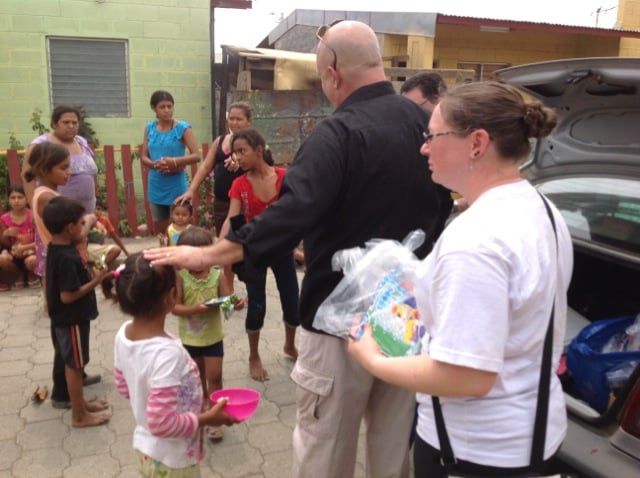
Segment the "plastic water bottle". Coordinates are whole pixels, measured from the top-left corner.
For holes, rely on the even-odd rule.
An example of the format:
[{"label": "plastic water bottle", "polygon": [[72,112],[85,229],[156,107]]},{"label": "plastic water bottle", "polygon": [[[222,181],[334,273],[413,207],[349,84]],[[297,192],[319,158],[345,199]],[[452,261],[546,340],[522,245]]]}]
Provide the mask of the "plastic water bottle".
[{"label": "plastic water bottle", "polygon": [[629,337],[626,332],[619,332],[612,336],[605,344],[602,349],[602,353],[610,353],[621,352],[625,351],[627,346]]},{"label": "plastic water bottle", "polygon": [[640,351],[640,314],[638,314],[633,324],[628,327],[625,331],[628,338],[628,342],[626,346],[626,351]]}]

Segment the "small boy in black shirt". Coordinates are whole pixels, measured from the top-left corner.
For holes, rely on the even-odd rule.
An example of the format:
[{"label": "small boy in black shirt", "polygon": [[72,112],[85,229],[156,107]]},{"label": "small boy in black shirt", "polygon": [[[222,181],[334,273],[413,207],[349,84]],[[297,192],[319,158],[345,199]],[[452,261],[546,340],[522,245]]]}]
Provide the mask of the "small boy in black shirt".
[{"label": "small boy in black shirt", "polygon": [[46,293],[49,313],[59,349],[55,351],[64,361],[67,386],[71,402],[73,427],[84,427],[100,425],[108,421],[112,414],[105,412],[110,405],[104,400],[85,401],[83,395],[83,368],[89,360],[89,346],[90,320],[94,320],[98,315],[96,298],[94,289],[109,272],[107,269],[99,272],[93,278],[84,265],[76,245],[83,240],[84,208],[78,201],[60,195],[52,199],[45,207],[42,214],[43,222],[53,236],[47,250],[46,275]]}]

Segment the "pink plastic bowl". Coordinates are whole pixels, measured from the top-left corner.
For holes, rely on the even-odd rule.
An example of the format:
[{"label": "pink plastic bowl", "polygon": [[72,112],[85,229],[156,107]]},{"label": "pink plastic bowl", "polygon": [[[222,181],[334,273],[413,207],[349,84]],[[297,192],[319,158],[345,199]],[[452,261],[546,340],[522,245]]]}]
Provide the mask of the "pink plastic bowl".
[{"label": "pink plastic bowl", "polygon": [[245,420],[251,417],[256,411],[260,398],[260,393],[251,389],[232,388],[214,391],[210,396],[212,404],[215,405],[220,398],[228,397],[228,401],[223,410],[238,420]]}]

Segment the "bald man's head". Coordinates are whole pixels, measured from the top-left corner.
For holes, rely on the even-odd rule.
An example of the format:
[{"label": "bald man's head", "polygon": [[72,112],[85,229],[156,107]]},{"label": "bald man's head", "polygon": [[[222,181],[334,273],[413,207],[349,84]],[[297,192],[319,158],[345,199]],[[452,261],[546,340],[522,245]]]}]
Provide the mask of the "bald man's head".
[{"label": "bald man's head", "polygon": [[366,24],[355,21],[342,21],[328,28],[324,34],[319,49],[319,54],[326,61],[323,66],[333,65],[334,52],[337,59],[336,65],[338,69],[353,70],[381,67],[382,63],[378,40],[372,29]]},{"label": "bald man's head", "polygon": [[342,21],[324,30],[317,48],[317,64],[318,72],[323,82],[323,90],[332,104],[340,104],[343,99],[356,89],[362,86],[385,80],[384,72],[378,39],[372,29],[366,24],[355,21]]}]

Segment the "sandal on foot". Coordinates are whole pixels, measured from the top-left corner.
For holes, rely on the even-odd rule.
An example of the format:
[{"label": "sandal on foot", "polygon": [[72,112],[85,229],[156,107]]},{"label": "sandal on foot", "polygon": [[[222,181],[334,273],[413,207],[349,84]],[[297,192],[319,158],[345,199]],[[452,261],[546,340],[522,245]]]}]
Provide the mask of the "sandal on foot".
[{"label": "sandal on foot", "polygon": [[38,288],[41,286],[40,279],[36,279],[30,280],[27,284],[29,288]]},{"label": "sandal on foot", "polygon": [[71,401],[69,400],[61,400],[51,399],[51,404],[53,408],[58,409],[71,409]]},{"label": "sandal on foot", "polygon": [[16,281],[15,283],[14,281],[13,288],[15,290],[20,290],[25,288],[25,283],[22,281]]},{"label": "sandal on foot", "polygon": [[10,291],[10,286],[8,284],[4,283],[0,283],[0,292]]},{"label": "sandal on foot", "polygon": [[223,438],[224,434],[223,429],[220,427],[209,427],[207,433],[207,437],[212,440],[220,440]]}]

